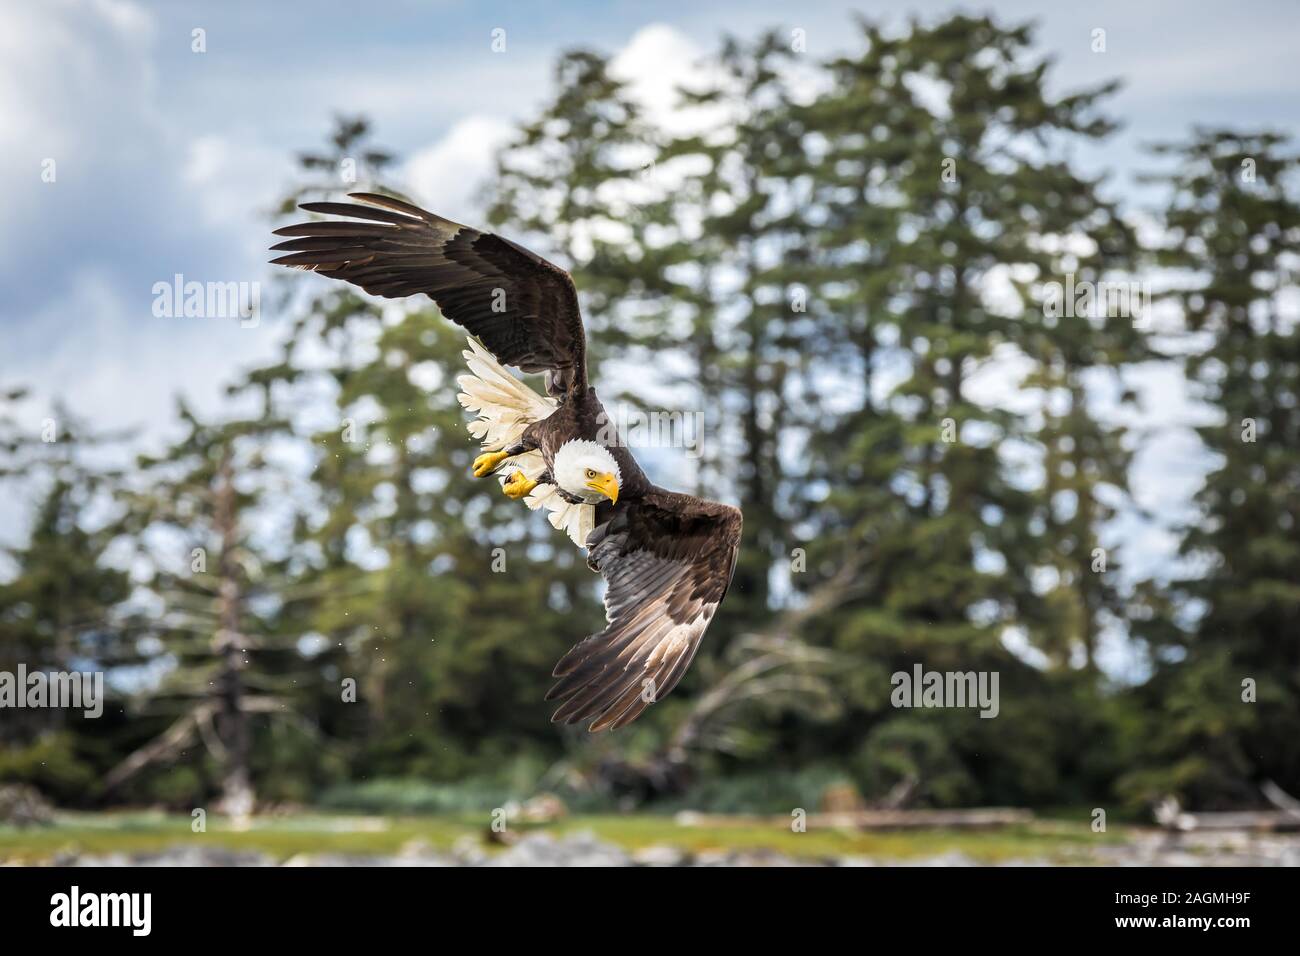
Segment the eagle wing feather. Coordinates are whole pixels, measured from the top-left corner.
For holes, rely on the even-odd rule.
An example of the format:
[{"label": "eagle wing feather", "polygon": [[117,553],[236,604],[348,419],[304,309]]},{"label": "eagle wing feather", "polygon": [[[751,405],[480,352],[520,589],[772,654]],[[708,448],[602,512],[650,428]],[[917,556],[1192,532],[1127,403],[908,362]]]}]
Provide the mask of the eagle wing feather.
[{"label": "eagle wing feather", "polygon": [[696,655],[703,636],[729,586],[734,571],[742,524],[741,512],[731,506],[656,489],[638,501],[615,507],[610,519],[595,528],[588,540],[589,562],[608,583],[605,599],[607,627],[577,644],[558,663],[553,673],[558,679],[546,699],[562,701],[552,720],[568,724],[588,722],[592,732],[623,727],[673,690]]},{"label": "eagle wing feather", "polygon": [[315,271],[347,282],[387,299],[425,293],[435,301],[442,313],[477,337],[498,360],[529,373],[548,372],[548,388],[554,396],[586,388],[585,335],[574,283],[567,272],[510,240],[447,220],[402,200],[374,193],[352,193],[361,204],[310,201],[299,207],[310,212],[349,217],[361,221],[320,220],[281,227],[274,234],[291,237],[271,248],[284,253],[271,263]]}]

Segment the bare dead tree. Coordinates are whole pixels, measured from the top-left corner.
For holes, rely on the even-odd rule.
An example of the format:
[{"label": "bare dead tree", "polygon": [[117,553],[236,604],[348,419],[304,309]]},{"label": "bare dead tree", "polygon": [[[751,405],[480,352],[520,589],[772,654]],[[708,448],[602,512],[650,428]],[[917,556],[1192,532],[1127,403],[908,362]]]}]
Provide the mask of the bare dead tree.
[{"label": "bare dead tree", "polygon": [[213,638],[213,652],[219,663],[216,685],[218,706],[214,716],[216,746],[209,744],[221,763],[221,796],[217,810],[236,819],[245,819],[251,814],[255,800],[249,769],[250,747],[249,723],[243,704],[245,690],[241,672],[245,665],[245,638],[241,633],[241,595],[237,557],[238,537],[233,470],[229,445],[225,445],[218,468],[214,525],[221,541],[218,565],[218,607],[219,626]]}]

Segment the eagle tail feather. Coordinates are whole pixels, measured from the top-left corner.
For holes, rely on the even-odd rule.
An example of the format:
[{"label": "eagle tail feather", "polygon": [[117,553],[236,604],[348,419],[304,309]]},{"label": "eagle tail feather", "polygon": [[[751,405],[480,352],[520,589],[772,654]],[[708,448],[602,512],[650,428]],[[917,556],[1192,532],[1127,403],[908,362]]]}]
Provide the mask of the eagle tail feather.
[{"label": "eagle tail feather", "polygon": [[[461,405],[478,416],[467,425],[471,435],[482,443],[484,450],[499,451],[517,443],[529,425],[550,415],[558,405],[555,400],[538,394],[508,371],[474,337],[468,337],[469,349],[463,353],[470,373],[458,376],[457,383],[461,390],[457,397]],[[570,503],[558,494],[554,485],[541,483],[523,500],[532,511],[544,508],[552,526],[565,532],[578,547],[585,547],[587,537],[594,527],[594,506]],[[545,471],[545,461],[540,452],[530,451],[512,458],[500,478],[504,482],[509,473],[519,469],[530,480],[537,480]]]},{"label": "eagle tail feather", "polygon": [[475,338],[469,337],[469,347],[463,354],[471,374],[461,375],[456,381],[461,390],[457,397],[463,407],[477,414],[477,419],[469,425],[469,433],[482,442],[485,450],[494,451],[503,449],[518,442],[529,425],[550,415],[556,407],[556,401],[540,395],[510,373]]}]

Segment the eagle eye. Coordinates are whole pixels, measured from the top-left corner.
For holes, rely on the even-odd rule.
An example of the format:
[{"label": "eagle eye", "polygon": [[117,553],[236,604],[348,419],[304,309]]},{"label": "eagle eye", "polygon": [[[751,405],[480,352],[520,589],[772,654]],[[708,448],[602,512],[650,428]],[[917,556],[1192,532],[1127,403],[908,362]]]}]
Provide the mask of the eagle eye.
[{"label": "eagle eye", "polygon": [[589,480],[596,476],[596,472],[592,469],[588,468],[586,471],[586,476]]}]

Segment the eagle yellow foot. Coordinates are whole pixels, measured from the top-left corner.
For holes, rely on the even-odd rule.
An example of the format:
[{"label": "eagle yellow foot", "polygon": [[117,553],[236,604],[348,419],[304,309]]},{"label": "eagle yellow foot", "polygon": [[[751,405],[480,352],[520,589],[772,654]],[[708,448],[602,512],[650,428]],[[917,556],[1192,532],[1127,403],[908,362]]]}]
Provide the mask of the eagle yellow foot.
[{"label": "eagle yellow foot", "polygon": [[527,478],[521,471],[515,470],[503,485],[503,492],[509,497],[516,500],[524,498],[537,486],[538,482]]},{"label": "eagle yellow foot", "polygon": [[473,477],[480,478],[485,477],[492,473],[499,464],[508,457],[505,451],[483,453],[475,459],[472,466]]}]

